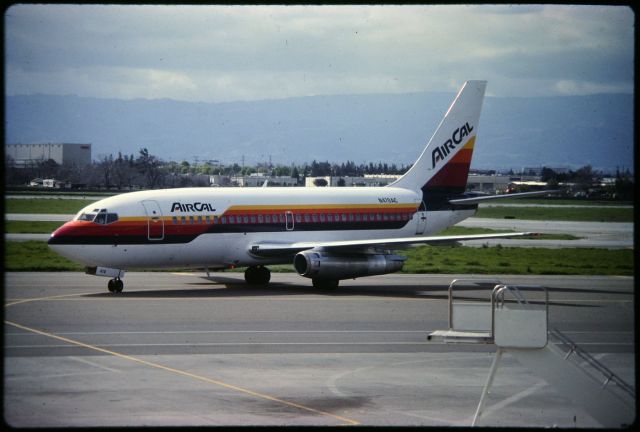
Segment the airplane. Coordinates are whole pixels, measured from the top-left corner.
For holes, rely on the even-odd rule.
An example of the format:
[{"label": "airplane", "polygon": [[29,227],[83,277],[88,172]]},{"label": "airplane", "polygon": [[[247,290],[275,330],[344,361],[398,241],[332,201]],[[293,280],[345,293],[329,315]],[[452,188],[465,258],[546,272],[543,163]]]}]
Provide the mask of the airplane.
[{"label": "airplane", "polygon": [[184,188],[130,192],[100,200],[80,210],[74,218],[53,232],[47,243],[54,251],[85,266],[88,274],[109,277],[108,290],[113,293],[123,292],[123,274],[130,269],[191,268],[220,269],[246,267],[245,279],[248,284],[267,285],[271,277],[267,265],[292,263],[298,274],[311,279],[314,287],[329,289],[337,287],[340,280],[390,273],[401,270],[407,257],[395,254],[394,250],[421,244],[437,245],[468,240],[524,236],[534,234],[529,232],[446,236],[433,235],[475,214],[480,202],[504,198],[542,195],[550,191],[527,192],[503,195],[482,195],[465,193],[469,168],[478,132],[480,115],[487,81],[466,81],[418,159],[406,173],[391,184],[382,187],[254,188]]}]

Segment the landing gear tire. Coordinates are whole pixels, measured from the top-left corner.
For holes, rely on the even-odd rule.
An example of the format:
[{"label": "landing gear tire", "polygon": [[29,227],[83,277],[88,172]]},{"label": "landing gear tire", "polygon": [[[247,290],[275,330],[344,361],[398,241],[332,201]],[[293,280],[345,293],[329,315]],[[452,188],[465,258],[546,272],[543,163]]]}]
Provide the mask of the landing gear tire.
[{"label": "landing gear tire", "polygon": [[123,290],[124,285],[122,280],[120,278],[117,278],[109,280],[108,285],[108,290],[112,293],[121,293]]},{"label": "landing gear tire", "polygon": [[264,266],[254,266],[252,267],[248,267],[245,272],[245,280],[248,284],[255,285],[266,285],[269,283],[271,275],[270,271]]},{"label": "landing gear tire", "polygon": [[312,283],[315,289],[316,288],[326,290],[332,290],[338,288],[339,284],[339,280],[327,279],[323,279],[313,278]]}]

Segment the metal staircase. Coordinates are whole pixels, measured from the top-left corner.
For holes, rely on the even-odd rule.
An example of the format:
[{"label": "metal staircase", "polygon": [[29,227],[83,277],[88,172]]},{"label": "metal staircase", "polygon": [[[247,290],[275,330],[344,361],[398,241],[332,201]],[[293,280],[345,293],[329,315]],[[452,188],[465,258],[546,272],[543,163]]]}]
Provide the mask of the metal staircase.
[{"label": "metal staircase", "polygon": [[[591,416],[605,427],[624,427],[633,423],[635,416],[635,389],[614,373],[557,329],[548,330],[548,292],[545,287],[522,285],[505,285],[500,280],[456,279],[449,285],[449,329],[432,332],[427,339],[441,341],[445,343],[475,343],[494,344],[497,348],[472,424],[477,425],[503,353],[507,352],[576,404],[585,408]],[[468,286],[493,286],[490,301],[456,298],[454,294],[454,287],[464,283]],[[532,291],[543,295],[541,300],[529,301],[523,291]]]}]

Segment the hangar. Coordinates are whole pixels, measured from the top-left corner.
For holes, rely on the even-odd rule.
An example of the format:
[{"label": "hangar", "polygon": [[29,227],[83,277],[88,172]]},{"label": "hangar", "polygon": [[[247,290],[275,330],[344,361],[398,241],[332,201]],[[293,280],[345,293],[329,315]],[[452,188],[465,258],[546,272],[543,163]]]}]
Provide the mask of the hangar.
[{"label": "hangar", "polygon": [[83,165],[87,165],[91,163],[91,143],[36,143],[32,144],[6,144],[6,155],[12,159],[15,167],[28,167],[50,159],[61,165],[68,164]]}]

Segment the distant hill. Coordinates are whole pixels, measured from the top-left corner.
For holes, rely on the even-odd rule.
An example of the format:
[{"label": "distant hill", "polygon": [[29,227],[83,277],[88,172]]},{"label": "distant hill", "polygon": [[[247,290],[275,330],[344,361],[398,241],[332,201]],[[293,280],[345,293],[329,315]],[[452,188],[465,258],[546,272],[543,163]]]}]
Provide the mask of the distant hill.
[{"label": "distant hill", "polygon": [[[453,98],[454,93],[414,93],[394,95],[389,94],[304,97],[253,102],[199,103],[168,100],[124,100],[50,95],[9,96],[5,98],[5,138],[7,143],[56,142],[89,142],[93,144],[93,156],[112,153],[136,154],[143,147],[165,160],[217,159],[226,163],[239,162],[244,154],[247,164],[270,160],[275,163],[323,161],[386,162],[406,165],[414,161],[437,126]],[[598,169],[633,168],[633,95],[604,94],[588,96],[526,98],[485,98],[473,168],[519,168],[525,166],[569,166],[575,168],[588,164]]]}]

